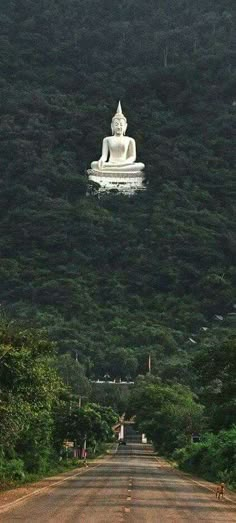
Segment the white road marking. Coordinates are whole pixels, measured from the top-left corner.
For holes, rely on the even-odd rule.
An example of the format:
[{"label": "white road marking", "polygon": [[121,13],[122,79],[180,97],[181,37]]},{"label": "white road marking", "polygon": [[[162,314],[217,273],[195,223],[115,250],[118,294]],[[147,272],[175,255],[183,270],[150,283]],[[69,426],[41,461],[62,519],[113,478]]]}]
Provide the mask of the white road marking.
[{"label": "white road marking", "polygon": [[[32,497],[41,493],[44,491],[50,490],[54,486],[62,484],[64,482],[76,477],[80,475],[82,475],[90,471],[91,469],[87,468],[88,469],[81,469],[78,473],[69,476],[53,483],[47,486],[39,488],[32,492],[23,496],[20,498],[14,501],[0,507],[0,513],[7,511],[7,510],[15,505],[17,505],[22,502],[26,499]],[[97,468],[103,465],[105,463],[99,463],[101,464],[93,465],[92,469]],[[44,478],[47,479],[51,479],[49,478]]]}]

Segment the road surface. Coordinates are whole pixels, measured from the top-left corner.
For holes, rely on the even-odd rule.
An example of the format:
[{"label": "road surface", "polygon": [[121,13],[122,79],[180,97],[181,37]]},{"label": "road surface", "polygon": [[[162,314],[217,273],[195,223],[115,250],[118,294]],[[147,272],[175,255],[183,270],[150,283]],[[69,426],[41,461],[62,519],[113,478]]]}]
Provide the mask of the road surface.
[{"label": "road surface", "polygon": [[43,490],[22,500],[4,507],[0,497],[0,523],[22,522],[27,523],[143,523],[165,523],[222,522],[227,523],[236,522],[236,504],[226,501],[216,501],[214,493],[174,470],[163,461],[156,459],[150,447],[139,444],[130,444],[119,448],[117,454],[100,462],[96,467],[89,468],[74,476],[62,481],[57,485],[47,487]]}]

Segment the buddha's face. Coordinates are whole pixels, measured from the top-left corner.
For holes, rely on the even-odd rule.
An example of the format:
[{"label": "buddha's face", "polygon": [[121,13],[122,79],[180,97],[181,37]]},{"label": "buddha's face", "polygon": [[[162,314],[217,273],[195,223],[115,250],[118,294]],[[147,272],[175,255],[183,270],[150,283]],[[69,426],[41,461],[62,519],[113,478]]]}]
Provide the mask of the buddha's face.
[{"label": "buddha's face", "polygon": [[115,118],[112,122],[111,127],[113,136],[114,135],[120,136],[125,134],[127,128],[127,124],[124,118]]}]

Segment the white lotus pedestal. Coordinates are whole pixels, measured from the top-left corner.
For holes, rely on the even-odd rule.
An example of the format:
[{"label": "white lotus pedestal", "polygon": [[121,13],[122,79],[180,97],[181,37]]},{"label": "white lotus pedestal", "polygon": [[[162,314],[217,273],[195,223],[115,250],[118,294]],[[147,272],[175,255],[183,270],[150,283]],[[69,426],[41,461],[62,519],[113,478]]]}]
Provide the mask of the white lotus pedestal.
[{"label": "white lotus pedestal", "polygon": [[119,170],[110,172],[108,170],[104,171],[98,171],[91,169],[87,171],[89,182],[94,182],[97,186],[97,192],[101,193],[113,191],[129,195],[135,194],[135,192],[140,191],[145,189],[144,182],[145,177],[143,171],[125,172],[119,172]]}]

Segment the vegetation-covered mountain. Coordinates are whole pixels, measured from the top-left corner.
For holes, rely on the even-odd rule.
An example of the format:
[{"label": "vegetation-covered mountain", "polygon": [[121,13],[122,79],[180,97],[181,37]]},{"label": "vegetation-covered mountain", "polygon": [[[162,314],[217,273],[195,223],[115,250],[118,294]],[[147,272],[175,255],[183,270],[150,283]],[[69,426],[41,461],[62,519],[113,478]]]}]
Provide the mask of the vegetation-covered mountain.
[{"label": "vegetation-covered mountain", "polygon": [[[12,316],[48,329],[50,338],[57,341],[61,352],[77,353],[89,376],[132,377],[147,370],[148,353],[152,354],[153,373],[184,382],[192,381],[186,368],[194,344],[188,338],[207,326],[209,340],[215,324],[214,314],[225,316],[234,311],[235,269],[235,144],[232,139],[235,116],[235,51],[233,47],[235,8],[234,0],[146,0],[124,0],[117,2],[109,0],[2,0],[0,8],[1,41],[0,68],[0,184],[0,268],[1,304]],[[119,98],[128,119],[130,133],[137,141],[139,158],[146,163],[147,191],[132,198],[108,195],[102,199],[86,195],[86,169],[91,161],[99,157],[102,138],[107,134]],[[224,330],[224,336],[232,329],[229,323]]]},{"label": "vegetation-covered mountain", "polygon": [[[88,379],[108,375],[114,378],[138,377],[129,404],[130,412],[137,414],[137,422],[162,452],[172,454],[177,447],[176,459],[184,466],[235,486],[236,361],[235,354],[235,255],[236,251],[235,200],[235,143],[236,79],[234,39],[236,10],[234,0],[73,0],[1,0],[0,17],[0,302],[4,312],[0,322],[0,480],[4,482],[34,472],[46,473],[58,459],[65,439],[71,439],[82,448],[86,434],[91,448],[111,438],[111,426],[118,417],[106,404],[122,410],[128,398],[118,388],[107,385],[96,393]],[[137,141],[139,160],[146,163],[147,191],[134,197],[108,194],[101,199],[87,193],[86,167],[99,156],[102,138],[109,133],[109,125],[120,98],[129,123],[129,132]],[[190,446],[192,431],[200,434],[200,443]],[[152,362],[152,376],[146,376],[149,354]],[[59,348],[55,357],[54,340]]]}]

